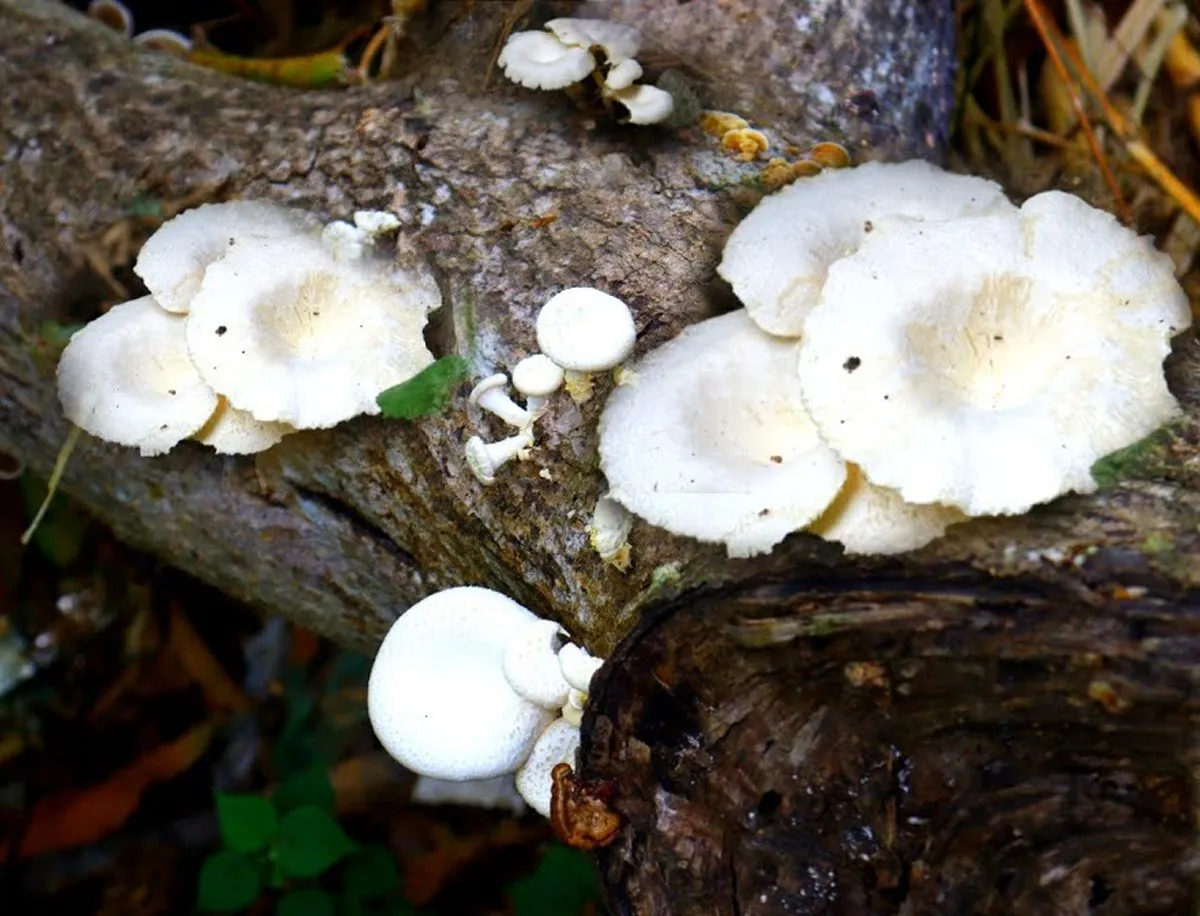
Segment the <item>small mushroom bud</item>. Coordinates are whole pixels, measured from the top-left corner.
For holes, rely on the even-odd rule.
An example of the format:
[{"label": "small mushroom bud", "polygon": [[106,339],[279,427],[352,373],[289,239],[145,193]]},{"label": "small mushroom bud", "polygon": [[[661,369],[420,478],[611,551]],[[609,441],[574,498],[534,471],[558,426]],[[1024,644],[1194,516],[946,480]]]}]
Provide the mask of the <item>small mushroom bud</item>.
[{"label": "small mushroom bud", "polygon": [[550,396],[562,387],[565,377],[564,370],[544,354],[536,354],[520,361],[513,369],[512,378],[514,386],[526,399],[526,408],[535,420],[546,411]]},{"label": "small mushroom bud", "polygon": [[516,435],[493,443],[484,442],[479,436],[473,436],[466,442],[465,455],[468,466],[479,481],[486,485],[494,483],[496,471],[520,452],[533,444],[533,437],[527,429]]}]

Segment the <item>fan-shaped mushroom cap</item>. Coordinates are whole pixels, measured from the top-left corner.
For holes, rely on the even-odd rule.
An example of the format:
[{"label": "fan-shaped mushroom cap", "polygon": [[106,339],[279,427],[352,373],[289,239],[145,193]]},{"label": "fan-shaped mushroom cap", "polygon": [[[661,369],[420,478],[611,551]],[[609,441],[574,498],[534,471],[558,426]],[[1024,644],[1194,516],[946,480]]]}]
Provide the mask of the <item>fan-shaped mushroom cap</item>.
[{"label": "fan-shaped mushroom cap", "polygon": [[960,510],[940,505],[918,505],[905,502],[896,491],[876,486],[868,481],[856,465],[847,465],[847,481],[835,500],[807,530],[825,539],[842,543],[847,554],[894,554],[920,548],[943,534],[948,526],[967,518]]},{"label": "fan-shaped mushroom cap", "polygon": [[161,455],[202,427],[217,408],[217,393],[204,382],[189,357],[185,341],[184,318],[162,310],[152,297],[147,296],[115,306],[76,333],[63,352],[57,370],[58,393],[65,417],[85,431],[107,441],[138,448],[144,456]]},{"label": "fan-shaped mushroom cap", "polygon": [[220,257],[235,251],[241,245],[266,239],[284,239],[303,234],[306,230],[302,217],[285,208],[262,201],[232,201],[223,203],[206,204],[185,211],[162,225],[147,241],[139,253],[134,269],[161,306],[169,311],[183,314],[198,291],[207,267]]},{"label": "fan-shaped mushroom cap", "polygon": [[564,45],[586,49],[598,46],[602,48],[610,66],[615,67],[636,56],[641,48],[641,35],[637,29],[620,23],[604,20],[568,18],[558,18],[548,21],[545,25]]},{"label": "fan-shaped mushroom cap", "polygon": [[829,265],[857,248],[880,220],[893,215],[934,221],[985,212],[996,207],[1012,208],[998,185],[982,178],[950,174],[921,160],[895,164],[869,163],[853,168],[828,171],[788,186],[766,198],[736,227],[725,247],[718,273],[728,282],[755,322],[767,332],[785,336],[798,336],[824,282]]},{"label": "fan-shaped mushroom cap", "polygon": [[251,454],[263,451],[275,445],[295,429],[287,424],[255,420],[250,414],[232,407],[224,397],[219,397],[217,408],[207,422],[191,438],[213,448],[218,454]]},{"label": "fan-shaped mushroom cap", "polygon": [[543,31],[525,31],[511,34],[496,61],[510,80],[527,88],[548,90],[561,89],[588,77],[596,65],[595,59],[586,47],[569,46],[553,35]]},{"label": "fan-shaped mushroom cap", "polygon": [[392,625],[375,658],[368,683],[368,714],[377,736],[389,754],[414,772],[442,779],[482,779],[516,771],[527,758],[537,738],[556,715],[521,696],[510,685],[503,672],[503,653],[513,635],[537,620],[534,614],[506,597],[484,588],[462,587],[441,591],[413,605]]},{"label": "fan-shaped mushroom cap", "polygon": [[1165,383],[1162,367],[1171,335],[1191,323],[1186,298],[1173,276],[1171,261],[1106,214],[1069,195],[1052,192],[1034,197],[1019,210],[941,222],[898,221],[878,228],[854,254],[832,265],[818,304],[806,321],[799,374],[804,399],[825,440],[847,460],[860,465],[871,482],[897,490],[907,502],[952,504],[971,515],[1017,513],[1065,492],[1094,490],[1090,468],[1099,457],[1139,440],[1173,416],[1178,408]]},{"label": "fan-shaped mushroom cap", "polygon": [[652,124],[667,120],[674,111],[674,101],[670,93],[657,87],[641,84],[605,93],[608,97],[614,99],[629,111],[629,124]]},{"label": "fan-shaped mushroom cap", "polygon": [[636,340],[636,330],[631,313],[625,303],[615,297],[590,287],[577,287],[564,290],[551,297],[539,312],[536,325],[539,348],[561,368],[578,372],[601,372],[615,367],[631,353]]},{"label": "fan-shaped mushroom cap", "polygon": [[260,420],[286,422],[298,428],[324,428],[360,414],[378,414],[377,393],[410,378],[433,361],[421,335],[428,312],[439,304],[436,289],[425,286],[410,275],[365,261],[338,261],[316,240],[298,237],[290,242],[240,246],[209,267],[186,324],[188,348],[202,376],[235,406]]},{"label": "fan-shaped mushroom cap", "polygon": [[505,676],[515,691],[536,704],[548,709],[558,709],[565,703],[570,686],[561,672],[557,652],[565,641],[562,628],[554,621],[538,619],[513,635],[503,654],[503,667]]},{"label": "fan-shaped mushroom cap", "polygon": [[768,551],[788,534],[810,523],[830,504],[845,480],[845,464],[820,439],[804,408],[795,374],[797,343],[765,336],[741,310],[694,325],[635,365],[637,385],[617,387],[610,396],[599,425],[601,466],[610,484],[609,496],[650,522],[672,532],[726,545],[730,556],[749,556]]},{"label": "fan-shaped mushroom cap", "polygon": [[549,817],[552,797],[552,783],[551,774],[555,766],[564,762],[575,768],[577,751],[580,745],[580,728],[559,717],[549,724],[536,742],[527,760],[516,773],[516,788],[529,805],[542,816]]}]

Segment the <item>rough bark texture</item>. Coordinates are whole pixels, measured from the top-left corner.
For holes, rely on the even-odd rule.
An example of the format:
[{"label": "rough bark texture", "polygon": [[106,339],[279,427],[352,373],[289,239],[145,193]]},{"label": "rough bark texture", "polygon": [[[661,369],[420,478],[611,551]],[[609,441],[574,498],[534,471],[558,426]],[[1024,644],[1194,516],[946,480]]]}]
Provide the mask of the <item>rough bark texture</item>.
[{"label": "rough bark texture", "polygon": [[1151,594],[1166,584],[1146,567],[1130,568],[1121,553],[1101,550],[1085,563],[1092,600],[1071,591],[999,587],[976,576],[948,578],[924,593],[903,582],[775,581],[687,596],[655,614],[618,648],[594,684],[583,726],[580,777],[615,789],[609,806],[627,821],[615,842],[600,852],[601,871],[618,914],[997,914],[1170,914],[1187,912],[1196,894],[1200,862],[1194,828],[1196,743],[1200,706],[1195,689],[1200,601],[1129,596],[1135,580]]}]

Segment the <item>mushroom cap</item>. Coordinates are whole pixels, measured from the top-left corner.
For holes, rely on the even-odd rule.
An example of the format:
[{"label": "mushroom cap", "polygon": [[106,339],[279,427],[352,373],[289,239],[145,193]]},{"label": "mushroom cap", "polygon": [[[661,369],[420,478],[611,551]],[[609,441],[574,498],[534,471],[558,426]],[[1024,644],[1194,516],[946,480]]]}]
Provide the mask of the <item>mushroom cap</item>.
[{"label": "mushroom cap", "polygon": [[242,244],[269,239],[285,239],[304,234],[307,228],[300,216],[285,208],[262,201],[241,200],[207,204],[185,211],[163,224],[143,245],[133,269],[162,307],[172,312],[187,313],[191,299],[197,294],[208,266],[221,257],[237,250]]},{"label": "mushroom cap", "polygon": [[525,358],[518,362],[512,372],[512,381],[515,388],[522,396],[547,397],[562,387],[565,378],[564,369],[544,354],[538,353]]},{"label": "mushroom cap", "polygon": [[202,376],[233,405],[260,420],[284,422],[301,429],[330,427],[358,414],[378,414],[377,393],[410,378],[433,361],[421,335],[427,312],[438,305],[437,294],[402,272],[366,261],[338,261],[316,240],[297,237],[286,243],[244,244],[209,267],[187,321],[187,346]]},{"label": "mushroom cap", "polygon": [[564,45],[586,49],[598,46],[602,48],[610,66],[614,67],[637,55],[641,47],[641,34],[636,28],[612,21],[574,18],[557,18],[547,22],[544,27],[551,31]]},{"label": "mushroom cap", "polygon": [[1174,278],[1170,260],[1105,214],[1068,195],[1055,192],[1033,198],[1020,209],[942,222],[896,221],[881,225],[854,254],[835,263],[805,327],[798,372],[805,401],[825,440],[848,461],[859,464],[872,483],[897,490],[907,502],[955,505],[970,515],[1018,513],[1065,492],[1094,490],[1090,469],[1097,459],[1142,438],[1177,413],[1161,369],[1172,335],[1190,322],[1186,299]]},{"label": "mushroom cap", "polygon": [[155,28],[140,32],[133,36],[133,43],[149,50],[185,57],[194,49],[193,41],[187,36],[174,30],[159,28]]},{"label": "mushroom cap", "polygon": [[616,388],[610,395],[599,424],[601,466],[610,484],[609,496],[658,527],[704,541],[725,543],[730,556],[749,556],[768,551],[789,533],[810,524],[834,499],[846,478],[843,461],[818,438],[816,427],[805,411],[796,379],[797,342],[765,336],[741,309],[691,326],[673,340],[649,354],[636,367],[638,384]]},{"label": "mushroom cap", "polygon": [[508,377],[503,373],[496,373],[481,380],[471,391],[468,399],[471,404],[477,404],[480,398],[488,392],[496,389],[505,387],[508,382]]},{"label": "mushroom cap", "polygon": [[503,668],[505,676],[515,691],[545,709],[557,710],[565,703],[570,686],[561,672],[557,652],[565,640],[562,629],[555,621],[539,619],[514,635],[504,651]]},{"label": "mushroom cap", "polygon": [[622,362],[631,353],[636,340],[636,330],[629,307],[618,298],[591,287],[575,287],[558,292],[541,308],[536,321],[536,331],[539,348],[561,368],[578,372],[598,372],[610,369]]},{"label": "mushroom cap", "polygon": [[91,0],[87,8],[87,15],[128,38],[132,37],[134,24],[134,18],[128,7],[119,0]]},{"label": "mushroom cap", "polygon": [[616,500],[605,494],[597,499],[588,528],[590,544],[602,559],[609,560],[617,557],[627,541],[632,525],[632,514]]},{"label": "mushroom cap", "polygon": [[138,448],[143,456],[160,455],[203,427],[218,406],[217,393],[205,383],[190,359],[185,340],[185,319],[161,309],[152,296],[147,296],[115,306],[74,334],[63,352],[57,368],[58,395],[66,418],[87,432],[107,441]]},{"label": "mushroom cap", "polygon": [[588,77],[596,65],[595,59],[586,47],[569,46],[545,31],[524,31],[511,34],[496,61],[510,80],[526,88],[548,90],[561,89]]},{"label": "mushroom cap", "polygon": [[606,93],[608,97],[617,101],[626,108],[629,113],[628,122],[634,124],[650,124],[662,122],[671,117],[674,109],[674,100],[670,93],[655,86],[643,85],[632,85],[626,88]]},{"label": "mushroom cap", "polygon": [[232,407],[224,397],[218,397],[218,406],[206,423],[191,438],[214,449],[219,454],[251,454],[263,451],[275,445],[295,429],[287,424],[255,420],[249,413]]},{"label": "mushroom cap", "polygon": [[784,336],[800,336],[805,318],[817,300],[830,264],[855,250],[883,217],[896,216],[939,221],[1011,206],[998,185],[982,178],[951,174],[919,159],[897,164],[871,162],[854,168],[827,171],[790,185],[767,197],[736,227],[726,244],[718,272],[728,282],[755,322],[767,332]]},{"label": "mushroom cap", "polygon": [[837,498],[807,530],[825,539],[842,543],[848,555],[894,554],[917,549],[940,537],[948,526],[967,518],[960,510],[940,505],[918,505],[905,502],[896,491],[874,485],[868,481],[856,465],[847,465],[847,480]]},{"label": "mushroom cap", "polygon": [[604,86],[609,90],[620,90],[627,89],[643,76],[643,68],[636,60],[628,59],[609,69],[605,77]]},{"label": "mushroom cap", "polygon": [[591,679],[604,663],[604,659],[594,657],[581,647],[573,643],[565,643],[558,653],[558,663],[563,676],[566,680],[570,687],[585,694],[589,692]]},{"label": "mushroom cap", "polygon": [[459,780],[482,779],[516,771],[527,758],[538,736],[556,715],[517,694],[504,676],[503,651],[512,637],[538,618],[508,597],[480,587],[457,587],[438,592],[412,606],[392,625],[376,656],[368,682],[368,712],[373,729],[388,753],[412,771],[437,778]]},{"label": "mushroom cap", "polygon": [[567,763],[574,769],[576,765],[576,756],[580,743],[580,728],[559,717],[551,722],[538,738],[528,758],[516,773],[516,786],[519,793],[532,808],[544,817],[550,817],[552,793],[552,771],[559,763]]}]

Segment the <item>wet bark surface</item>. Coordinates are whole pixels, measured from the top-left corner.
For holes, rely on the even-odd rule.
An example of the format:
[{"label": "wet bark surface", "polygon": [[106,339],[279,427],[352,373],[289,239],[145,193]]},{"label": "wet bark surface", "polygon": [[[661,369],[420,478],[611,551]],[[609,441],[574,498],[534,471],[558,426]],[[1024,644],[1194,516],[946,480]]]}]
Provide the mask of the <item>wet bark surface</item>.
[{"label": "wet bark surface", "polygon": [[610,807],[626,820],[617,840],[598,854],[617,913],[762,914],[1163,914],[1187,912],[1197,889],[1195,750],[1200,703],[1194,687],[1200,648],[1200,602],[1162,600],[1106,581],[1111,558],[1098,554],[1088,562],[1097,601],[1072,593],[1001,588],[976,581],[944,580],[919,592],[910,581],[784,581],[688,595],[658,612],[623,643],[597,678],[584,722],[580,777],[615,787]]}]

